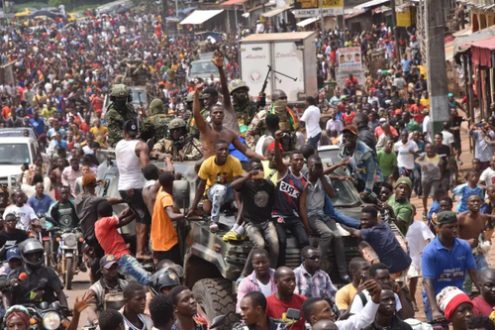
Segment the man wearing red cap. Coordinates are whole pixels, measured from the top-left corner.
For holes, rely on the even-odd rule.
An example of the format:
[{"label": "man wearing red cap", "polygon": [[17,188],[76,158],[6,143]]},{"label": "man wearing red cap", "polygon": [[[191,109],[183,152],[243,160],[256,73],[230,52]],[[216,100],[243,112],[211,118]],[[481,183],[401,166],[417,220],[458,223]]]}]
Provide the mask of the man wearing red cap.
[{"label": "man wearing red cap", "polygon": [[436,297],[437,304],[444,313],[446,319],[451,322],[454,330],[463,330],[467,329],[467,321],[473,314],[473,304],[468,295],[456,287],[448,286],[443,289]]}]

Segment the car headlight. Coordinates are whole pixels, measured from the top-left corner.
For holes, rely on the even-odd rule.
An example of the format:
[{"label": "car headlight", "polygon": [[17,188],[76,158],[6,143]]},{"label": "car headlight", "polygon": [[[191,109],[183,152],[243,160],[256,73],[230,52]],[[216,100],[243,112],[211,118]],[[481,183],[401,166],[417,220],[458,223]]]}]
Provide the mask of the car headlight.
[{"label": "car headlight", "polygon": [[75,234],[71,233],[63,236],[64,246],[69,247],[74,247],[74,249],[77,245],[77,238]]},{"label": "car headlight", "polygon": [[55,312],[51,311],[43,315],[43,327],[48,330],[54,330],[58,329],[61,323],[61,320],[59,314]]}]

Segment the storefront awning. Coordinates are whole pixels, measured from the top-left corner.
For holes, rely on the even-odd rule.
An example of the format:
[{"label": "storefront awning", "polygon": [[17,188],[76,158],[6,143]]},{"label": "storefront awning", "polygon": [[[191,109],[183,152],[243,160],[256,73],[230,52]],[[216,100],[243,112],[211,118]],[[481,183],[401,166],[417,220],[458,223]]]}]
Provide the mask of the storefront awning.
[{"label": "storefront awning", "polygon": [[180,25],[188,25],[186,24],[197,25],[202,24],[208,20],[219,14],[225,10],[222,9],[220,10],[196,10],[193,12],[183,20],[180,23]]},{"label": "storefront awning", "polygon": [[220,5],[223,6],[228,6],[241,5],[248,1],[249,0],[229,0],[224,2]]},{"label": "storefront awning", "polygon": [[313,18],[308,18],[297,23],[296,25],[299,27],[304,27],[319,20],[321,18],[317,17],[311,17]]},{"label": "storefront awning", "polygon": [[277,15],[282,13],[291,8],[290,6],[283,6],[285,7],[281,7],[275,8],[269,11],[262,14],[260,15],[267,18],[270,18]]},{"label": "storefront awning", "polygon": [[372,0],[361,4],[354,7],[354,9],[368,9],[372,7],[377,6],[390,2],[390,0]]},{"label": "storefront awning", "polygon": [[[468,33],[459,34],[458,32],[454,34],[455,38],[454,43],[454,54],[456,55],[460,53],[463,53],[470,49],[473,44],[478,41],[485,40],[491,38],[495,36],[495,27],[491,27],[474,33]],[[470,29],[466,29],[469,31],[470,32]]]},{"label": "storefront awning", "polygon": [[492,53],[495,49],[495,36],[487,39],[474,42],[471,47],[471,57],[472,61],[475,66],[493,67],[494,63],[492,61]]}]

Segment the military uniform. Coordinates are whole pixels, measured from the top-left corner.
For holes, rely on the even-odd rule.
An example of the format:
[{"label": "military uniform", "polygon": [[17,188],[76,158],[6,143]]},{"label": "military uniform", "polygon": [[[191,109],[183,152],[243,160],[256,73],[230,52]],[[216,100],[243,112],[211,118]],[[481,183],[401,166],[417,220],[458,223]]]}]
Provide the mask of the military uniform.
[{"label": "military uniform", "polygon": [[153,151],[155,152],[171,154],[173,161],[198,160],[202,158],[201,147],[201,143],[198,139],[194,138],[188,136],[184,141],[174,141],[169,138],[164,138],[155,143],[153,147]]},{"label": "military uniform", "polygon": [[234,104],[234,111],[236,112],[239,126],[243,125],[248,126],[251,122],[257,111],[257,106],[255,102],[250,101],[242,104]]},{"label": "military uniform", "polygon": [[142,132],[141,136],[146,140],[153,137],[157,140],[165,138],[167,134],[167,126],[172,118],[165,114],[164,106],[162,100],[158,99],[155,99],[151,101],[148,111],[148,117],[144,120]]},{"label": "military uniform", "polygon": [[[110,146],[114,146],[117,142],[123,138],[123,126],[126,121],[131,120],[137,120],[137,114],[131,104],[129,104],[126,99],[124,109],[118,110],[115,105],[115,100],[110,104],[105,114],[105,119],[108,124],[108,141]],[[129,95],[129,91],[126,85],[122,84],[117,84],[112,87],[110,95],[112,98],[127,99]]]}]

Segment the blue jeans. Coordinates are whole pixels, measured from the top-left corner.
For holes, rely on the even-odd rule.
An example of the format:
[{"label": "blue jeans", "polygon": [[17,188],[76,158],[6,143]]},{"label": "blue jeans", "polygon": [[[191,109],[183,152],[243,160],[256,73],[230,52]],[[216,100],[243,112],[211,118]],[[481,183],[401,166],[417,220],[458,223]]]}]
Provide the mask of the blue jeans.
[{"label": "blue jeans", "polygon": [[329,216],[337,222],[353,228],[359,228],[360,226],[360,221],[356,219],[346,215],[334,208],[333,204],[330,198],[326,195],[325,200],[324,213]]},{"label": "blue jeans", "polygon": [[125,275],[127,275],[135,279],[139,283],[143,285],[148,285],[150,282],[150,275],[147,271],[143,269],[140,263],[133,256],[129,255],[123,255],[118,261],[119,271]]},{"label": "blue jeans", "polygon": [[233,188],[229,185],[215,184],[209,188],[208,193],[208,199],[212,202],[211,216],[211,220],[218,223],[220,215],[220,210],[223,205],[234,200]]},{"label": "blue jeans", "polygon": [[321,133],[320,133],[316,135],[316,136],[308,138],[307,143],[309,145],[311,145],[316,151],[318,148],[318,142],[320,141]]}]

